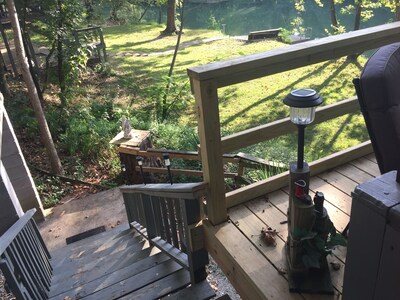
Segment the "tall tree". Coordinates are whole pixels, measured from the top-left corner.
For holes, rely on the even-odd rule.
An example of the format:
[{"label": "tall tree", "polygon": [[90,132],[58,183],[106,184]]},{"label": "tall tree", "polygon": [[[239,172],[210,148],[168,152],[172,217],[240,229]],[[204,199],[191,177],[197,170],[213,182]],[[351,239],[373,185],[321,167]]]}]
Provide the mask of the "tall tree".
[{"label": "tall tree", "polygon": [[15,0],[6,0],[7,7],[13,31],[16,51],[17,56],[21,70],[22,76],[27,86],[29,97],[38,122],[42,142],[44,143],[49,159],[52,171],[56,174],[63,174],[63,169],[51,136],[38,95],[35,85],[30,72],[28,63],[23,44],[22,36],[14,1]]},{"label": "tall tree", "polygon": [[355,16],[354,31],[359,30],[361,25],[361,20],[362,6],[362,2],[361,0],[357,0],[355,4]]},{"label": "tall tree", "polygon": [[335,0],[329,0],[330,9],[330,13],[331,25],[333,32],[337,32],[339,27],[338,21],[337,20],[336,9]]},{"label": "tall tree", "polygon": [[165,34],[172,34],[177,33],[176,20],[176,0],[168,0],[167,5],[167,21],[165,30],[162,32]]}]

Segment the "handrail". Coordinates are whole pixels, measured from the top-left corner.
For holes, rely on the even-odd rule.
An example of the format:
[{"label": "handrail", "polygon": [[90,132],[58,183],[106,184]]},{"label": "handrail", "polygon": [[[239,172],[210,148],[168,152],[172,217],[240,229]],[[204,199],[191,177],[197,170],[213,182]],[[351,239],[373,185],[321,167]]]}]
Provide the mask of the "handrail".
[{"label": "handrail", "polygon": [[36,210],[37,209],[33,208],[29,210],[10,227],[0,238],[0,255],[2,255],[7,248],[21,231],[24,227],[32,218],[36,211]]},{"label": "handrail", "polygon": [[[222,143],[221,147],[223,152],[229,152],[233,151],[281,136],[295,131],[296,127],[290,122],[290,118],[285,118],[273,122],[248,129],[237,133],[222,137],[221,141]],[[313,124],[318,124],[323,122],[343,115],[349,113],[358,112],[360,108],[358,103],[357,96],[318,108],[317,107],[315,118]]]},{"label": "handrail", "polygon": [[149,196],[166,197],[176,198],[193,199],[197,199],[200,193],[203,194],[206,189],[208,185],[202,182],[200,183],[187,183],[165,184],[159,184],[125,185],[120,187],[121,192],[126,193],[144,193]]},{"label": "handrail", "polygon": [[[260,196],[266,192],[266,183],[259,183],[245,189],[229,193],[227,198],[224,187],[222,153],[245,147],[292,131],[294,127],[289,125],[289,119],[281,120],[221,138],[219,110],[218,103],[218,89],[223,87],[255,79],[301,67],[356,53],[361,53],[369,49],[373,49],[400,40],[400,21],[395,23],[387,24],[306,42],[264,52],[190,68],[187,71],[190,78],[192,91],[195,95],[204,181],[209,184],[209,195],[207,201],[207,212],[209,220],[214,224],[218,224],[227,220],[227,205],[236,204],[246,200],[251,196]],[[319,109],[316,118],[316,122],[321,122],[357,110],[356,100],[353,98],[337,104]],[[343,152],[343,163],[358,151]],[[371,147],[363,144],[359,153],[371,152]],[[282,174],[278,180],[286,180]],[[324,166],[332,165],[331,161]],[[267,183],[274,186],[271,181]],[[316,168],[320,171],[324,169]],[[275,184],[279,188],[280,184]]]},{"label": "handrail", "polygon": [[223,87],[297,68],[356,53],[364,52],[366,50],[373,49],[399,40],[400,28],[400,21],[388,24],[368,28],[346,33],[308,41],[303,43],[288,46],[259,53],[194,67],[188,69],[188,74],[190,78],[201,81],[209,80],[213,80],[217,87]]}]

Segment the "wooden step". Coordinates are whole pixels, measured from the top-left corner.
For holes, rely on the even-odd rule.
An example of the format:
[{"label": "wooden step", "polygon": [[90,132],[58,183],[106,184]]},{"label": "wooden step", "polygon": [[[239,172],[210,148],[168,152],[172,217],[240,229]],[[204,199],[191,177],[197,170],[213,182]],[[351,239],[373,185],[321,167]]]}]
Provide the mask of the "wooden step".
[{"label": "wooden step", "polygon": [[175,293],[162,298],[164,300],[184,300],[188,299],[195,300],[204,300],[213,298],[215,295],[215,293],[211,287],[207,280],[204,280],[200,282],[190,286]]}]

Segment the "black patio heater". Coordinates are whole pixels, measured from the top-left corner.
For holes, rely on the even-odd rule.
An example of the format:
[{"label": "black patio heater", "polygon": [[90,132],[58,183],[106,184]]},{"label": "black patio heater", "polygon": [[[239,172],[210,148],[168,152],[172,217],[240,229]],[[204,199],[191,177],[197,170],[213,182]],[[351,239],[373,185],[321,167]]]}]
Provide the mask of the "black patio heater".
[{"label": "black patio heater", "polygon": [[290,163],[290,173],[289,186],[290,190],[288,214],[288,237],[286,246],[286,250],[289,278],[289,287],[291,292],[310,292],[331,294],[333,291],[330,279],[329,268],[327,274],[328,278],[326,278],[326,270],[310,271],[310,265],[306,260],[308,256],[309,246],[307,239],[311,238],[314,233],[317,216],[314,204],[309,194],[309,188],[310,170],[308,165],[304,160],[304,136],[306,126],[312,123],[315,117],[315,110],[317,106],[321,104],[323,100],[317,92],[311,89],[297,89],[290,92],[284,100],[284,103],[290,107],[290,119],[298,128],[298,138],[297,161]]}]

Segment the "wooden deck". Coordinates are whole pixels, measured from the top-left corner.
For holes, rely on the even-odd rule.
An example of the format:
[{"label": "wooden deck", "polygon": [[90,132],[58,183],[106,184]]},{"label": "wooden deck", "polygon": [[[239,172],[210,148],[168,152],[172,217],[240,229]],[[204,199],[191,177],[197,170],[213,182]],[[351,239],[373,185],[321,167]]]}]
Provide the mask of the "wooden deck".
[{"label": "wooden deck", "polygon": [[[229,209],[229,221],[214,227],[207,223],[205,227],[207,248],[234,286],[244,299],[340,299],[342,290],[346,248],[338,247],[332,256],[328,256],[328,262],[337,262],[342,267],[336,272],[331,267],[331,276],[335,291],[335,296],[289,293],[286,269],[286,260],[284,255],[285,243],[288,233],[286,224],[281,223],[287,220],[286,215],[288,207],[288,188],[284,188],[277,191],[270,193],[265,197],[252,200]],[[324,193],[326,198],[325,205],[331,219],[339,231],[343,230],[349,221],[351,206],[351,193],[358,184],[380,175],[375,157],[371,154],[329,171],[320,174],[311,178],[310,187],[310,194],[320,191]],[[277,243],[276,247],[267,246],[260,238],[261,228],[270,227],[278,232]]]},{"label": "wooden deck", "polygon": [[215,295],[206,281],[187,288],[190,283],[190,277],[189,272],[155,247],[153,247],[134,230],[126,225],[124,230],[118,229],[101,233],[74,243],[53,252],[51,261],[53,268],[53,275],[50,293],[50,299],[102,299],[106,300],[113,299],[158,299],[170,295],[167,299],[173,299],[185,296],[188,292],[197,299],[206,299]]}]

